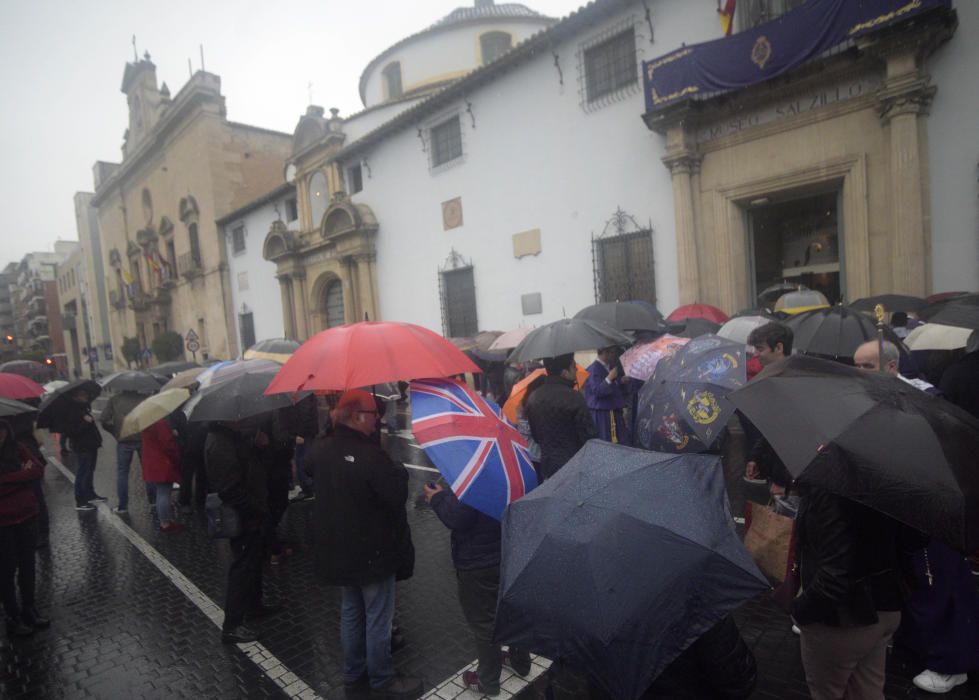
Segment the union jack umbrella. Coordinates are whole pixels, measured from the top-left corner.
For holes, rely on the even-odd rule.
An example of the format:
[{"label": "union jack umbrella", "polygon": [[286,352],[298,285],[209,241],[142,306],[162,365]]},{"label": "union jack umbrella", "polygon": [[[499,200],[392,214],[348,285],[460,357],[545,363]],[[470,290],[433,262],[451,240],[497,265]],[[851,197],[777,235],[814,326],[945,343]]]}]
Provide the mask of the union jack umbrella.
[{"label": "union jack umbrella", "polygon": [[518,499],[538,485],[525,441],[515,429],[501,418],[499,406],[478,395],[464,383],[450,379],[426,379],[411,382],[410,389],[413,433],[419,444],[444,477],[460,501],[498,520],[508,504]]}]

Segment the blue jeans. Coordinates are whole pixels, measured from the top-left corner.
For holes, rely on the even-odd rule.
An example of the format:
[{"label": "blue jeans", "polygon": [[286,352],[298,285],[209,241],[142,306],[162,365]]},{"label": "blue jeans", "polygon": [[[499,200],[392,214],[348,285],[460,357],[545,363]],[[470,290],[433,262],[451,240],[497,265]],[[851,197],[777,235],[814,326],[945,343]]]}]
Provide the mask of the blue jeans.
[{"label": "blue jeans", "polygon": [[359,586],[342,586],[341,617],[341,639],[344,655],[344,681],[356,681],[366,670],[372,688],[381,687],[396,675],[390,649],[395,595],[395,579],[393,574],[383,581]]},{"label": "blue jeans", "polygon": [[117,487],[118,507],[123,510],[128,509],[129,473],[132,460],[134,454],[138,454],[141,460],[141,443],[137,442],[119,442],[116,446],[117,468]]},{"label": "blue jeans", "polygon": [[76,505],[81,505],[87,503],[96,495],[94,489],[93,481],[97,458],[97,450],[93,449],[91,450],[76,450],[77,468],[74,487],[76,501]]},{"label": "blue jeans", "polygon": [[[167,522],[173,521],[173,511],[171,502],[173,486],[172,482],[153,482],[152,489],[155,494],[155,504],[158,518],[161,525]],[[147,483],[148,492],[151,484]]]}]

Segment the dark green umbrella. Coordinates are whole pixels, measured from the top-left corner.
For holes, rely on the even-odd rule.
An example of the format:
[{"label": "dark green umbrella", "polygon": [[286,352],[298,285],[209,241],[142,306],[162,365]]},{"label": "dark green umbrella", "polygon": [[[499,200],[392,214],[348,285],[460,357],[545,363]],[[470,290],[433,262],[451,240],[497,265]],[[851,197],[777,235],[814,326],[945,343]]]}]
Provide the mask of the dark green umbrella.
[{"label": "dark green umbrella", "polygon": [[668,455],[591,440],[551,479],[507,507],[502,522],[503,540],[495,639],[581,668],[613,698],[633,699],[639,697],[662,670],[701,635],[744,602],[770,587],[736,533],[728,506],[720,457],[703,455]]},{"label": "dark green umbrella", "polygon": [[979,420],[949,402],[929,394],[892,375],[858,369],[812,357],[793,356],[767,368],[745,387],[729,395],[729,399],[761,432],[798,482],[823,488],[877,510],[965,551],[974,551],[979,545]]}]

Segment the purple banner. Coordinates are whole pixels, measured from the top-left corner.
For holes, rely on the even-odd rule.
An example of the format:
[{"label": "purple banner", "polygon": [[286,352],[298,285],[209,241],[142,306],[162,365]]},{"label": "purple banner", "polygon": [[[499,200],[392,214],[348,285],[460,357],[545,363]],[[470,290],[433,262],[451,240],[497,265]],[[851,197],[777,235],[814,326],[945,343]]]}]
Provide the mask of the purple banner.
[{"label": "purple banner", "polygon": [[735,90],[765,81],[792,70],[837,45],[937,8],[950,8],[952,0],[808,0],[798,8],[750,30],[712,41],[681,48],[657,59],[642,63],[647,111],[656,111],[680,100],[699,95]]}]

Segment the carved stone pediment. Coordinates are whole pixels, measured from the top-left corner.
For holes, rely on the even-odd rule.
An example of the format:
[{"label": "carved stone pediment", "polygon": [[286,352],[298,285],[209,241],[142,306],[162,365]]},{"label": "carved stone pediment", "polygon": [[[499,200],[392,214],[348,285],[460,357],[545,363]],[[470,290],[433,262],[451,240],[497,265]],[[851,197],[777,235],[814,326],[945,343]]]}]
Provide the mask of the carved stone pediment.
[{"label": "carved stone pediment", "polygon": [[263,244],[263,257],[267,260],[273,261],[288,255],[298,250],[299,244],[294,233],[289,231],[284,222],[278,220],[273,222]]}]

